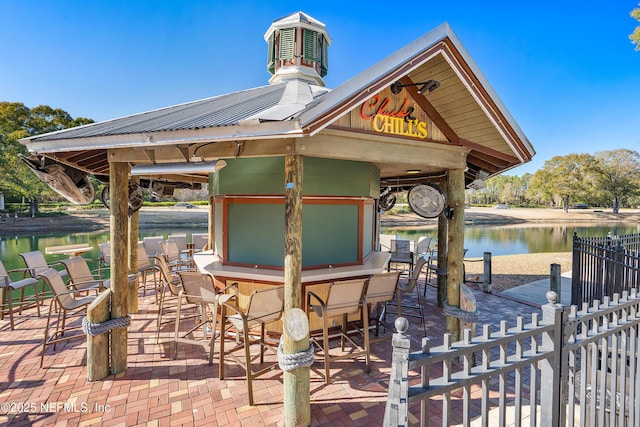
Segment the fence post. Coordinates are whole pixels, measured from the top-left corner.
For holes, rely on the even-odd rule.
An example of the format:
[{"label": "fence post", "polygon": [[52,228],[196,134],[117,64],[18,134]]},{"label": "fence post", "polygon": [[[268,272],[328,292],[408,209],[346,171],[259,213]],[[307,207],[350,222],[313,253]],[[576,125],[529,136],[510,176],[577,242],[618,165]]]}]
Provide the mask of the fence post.
[{"label": "fence post", "polygon": [[579,239],[576,232],[574,232],[572,250],[572,274],[571,297],[571,305],[581,305],[583,292],[582,286],[582,281],[580,276],[581,268],[581,247]]},{"label": "fence post", "polygon": [[483,252],[483,279],[482,288],[483,292],[487,293],[491,293],[492,271],[492,263],[491,252]]},{"label": "fence post", "polygon": [[541,380],[540,385],[540,425],[547,426],[558,426],[565,425],[565,411],[566,401],[562,379],[565,374],[563,355],[563,345],[564,341],[563,332],[563,317],[564,308],[557,303],[557,294],[550,290],[546,295],[548,303],[542,306],[543,316],[543,323],[554,325],[553,330],[542,334],[542,349],[553,351],[553,357],[544,359],[540,363]]},{"label": "fence post", "polygon": [[554,263],[550,265],[550,291],[556,292],[557,298],[557,303],[561,303],[561,265]]},{"label": "fence post", "polygon": [[397,332],[393,334],[392,341],[393,352],[392,355],[392,367],[390,376],[388,397],[385,409],[384,421],[383,426],[404,426],[408,425],[408,369],[410,346],[410,337],[404,333],[408,330],[409,323],[407,319],[403,317],[398,317],[394,322]]}]

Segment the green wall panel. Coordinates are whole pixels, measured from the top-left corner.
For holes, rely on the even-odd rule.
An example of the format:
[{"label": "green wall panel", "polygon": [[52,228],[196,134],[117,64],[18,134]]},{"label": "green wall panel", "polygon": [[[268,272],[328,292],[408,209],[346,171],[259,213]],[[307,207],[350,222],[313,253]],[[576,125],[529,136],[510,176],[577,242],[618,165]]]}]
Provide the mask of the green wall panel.
[{"label": "green wall panel", "polygon": [[228,207],[228,249],[227,258],[230,262],[277,266],[282,267],[284,256],[284,204],[276,204],[230,203]]},{"label": "green wall panel", "polygon": [[333,205],[303,204],[303,229],[302,258],[303,266],[315,266],[344,263],[354,263],[358,261],[358,205]]},{"label": "green wall panel", "polygon": [[[379,171],[375,165],[364,162],[304,157],[303,195],[313,195],[378,197],[379,189]],[[266,158],[232,159],[226,160],[227,165],[212,177],[210,188],[214,195],[275,195],[284,193],[284,157],[270,157]]]}]

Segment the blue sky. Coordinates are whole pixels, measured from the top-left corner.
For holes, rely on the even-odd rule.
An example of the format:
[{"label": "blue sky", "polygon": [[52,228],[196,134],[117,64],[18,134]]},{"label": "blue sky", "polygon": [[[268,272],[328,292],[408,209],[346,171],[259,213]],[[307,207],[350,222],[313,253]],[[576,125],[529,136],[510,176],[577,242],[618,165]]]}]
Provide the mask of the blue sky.
[{"label": "blue sky", "polygon": [[74,117],[87,117],[99,121],[267,84],[266,45],[262,36],[273,20],[300,10],[325,23],[333,41],[329,51],[329,73],[324,82],[332,89],[442,23],[448,22],[538,152],[532,162],[507,172],[516,175],[534,172],[553,156],[625,148],[640,151],[640,51],[635,51],[628,37],[638,23],[628,15],[638,0],[592,1],[451,1],[447,2],[339,1],[144,1],[68,0],[62,1],[0,0],[0,101],[22,102],[30,108],[43,104],[68,111]]}]

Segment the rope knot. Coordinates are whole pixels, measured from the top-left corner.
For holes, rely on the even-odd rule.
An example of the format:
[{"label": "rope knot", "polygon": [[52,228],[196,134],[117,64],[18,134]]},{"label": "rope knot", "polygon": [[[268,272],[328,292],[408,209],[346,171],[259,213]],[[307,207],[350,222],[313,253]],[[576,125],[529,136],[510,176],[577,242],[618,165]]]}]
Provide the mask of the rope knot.
[{"label": "rope knot", "polygon": [[284,345],[282,336],[281,335],[277,351],[278,363],[281,370],[288,372],[298,368],[311,366],[314,361],[314,349],[312,344],[310,342],[309,348],[305,351],[292,354],[285,354],[283,348]]},{"label": "rope knot", "polygon": [[119,318],[111,319],[101,323],[90,323],[86,316],[82,318],[82,328],[85,334],[92,336],[100,335],[108,332],[113,329],[120,328],[126,328],[130,326],[131,322],[131,316],[127,316]]}]

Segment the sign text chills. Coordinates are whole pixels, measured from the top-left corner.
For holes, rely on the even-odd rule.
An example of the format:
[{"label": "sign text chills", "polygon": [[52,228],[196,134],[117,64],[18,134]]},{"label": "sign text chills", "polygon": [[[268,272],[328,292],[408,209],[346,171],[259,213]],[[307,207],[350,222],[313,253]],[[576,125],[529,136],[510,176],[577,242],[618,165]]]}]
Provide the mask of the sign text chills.
[{"label": "sign text chills", "polygon": [[360,114],[363,119],[372,121],[372,128],[374,132],[423,138],[427,138],[427,123],[416,119],[410,115],[414,111],[414,107],[408,106],[408,100],[405,98],[402,104],[399,108],[392,108],[389,98],[385,98],[381,101],[379,95],[376,95],[363,103],[361,107]]}]

